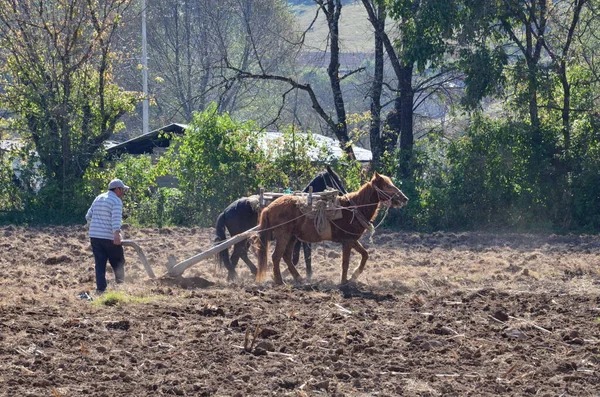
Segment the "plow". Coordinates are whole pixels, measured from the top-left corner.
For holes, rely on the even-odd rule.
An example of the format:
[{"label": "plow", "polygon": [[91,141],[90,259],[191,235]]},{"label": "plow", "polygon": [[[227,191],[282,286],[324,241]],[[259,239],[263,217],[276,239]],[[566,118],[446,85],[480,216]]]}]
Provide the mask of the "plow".
[{"label": "plow", "polygon": [[[243,233],[233,236],[226,240],[221,242],[207,250],[178,262],[173,254],[168,255],[168,261],[165,265],[167,272],[160,277],[165,278],[175,278],[182,277],[184,272],[192,266],[227,249],[240,242],[249,238],[258,233],[259,226],[256,226]],[[330,208],[333,204],[333,199],[338,193],[337,189],[318,193],[313,193],[311,188],[308,193],[298,192],[289,193],[275,192],[264,192],[261,188],[259,199],[259,203],[261,210],[278,197],[289,194],[305,198],[309,211],[313,211],[314,203],[319,203],[321,208]],[[149,277],[153,280],[157,278],[141,246],[133,240],[123,240],[121,244],[125,247],[130,247],[135,250]]]}]

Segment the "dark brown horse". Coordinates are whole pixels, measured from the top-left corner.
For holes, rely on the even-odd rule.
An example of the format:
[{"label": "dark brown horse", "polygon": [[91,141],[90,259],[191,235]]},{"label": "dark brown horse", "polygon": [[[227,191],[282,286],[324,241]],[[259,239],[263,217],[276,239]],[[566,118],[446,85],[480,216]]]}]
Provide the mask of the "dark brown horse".
[{"label": "dark brown horse", "polygon": [[367,251],[358,240],[369,226],[371,221],[375,218],[380,204],[397,208],[404,206],[408,201],[407,197],[394,185],[390,178],[375,172],[371,180],[363,185],[358,191],[346,194],[338,199],[342,214],[340,219],[330,221],[330,227],[326,227],[321,233],[317,232],[314,220],[301,210],[305,205],[305,198],[294,196],[282,196],[274,201],[261,212],[259,224],[259,237],[257,245],[258,263],[257,281],[263,281],[266,274],[269,243],[271,239],[275,239],[275,249],[272,256],[273,266],[273,277],[276,284],[283,284],[279,263],[282,257],[286,263],[290,273],[297,282],[301,281],[301,277],[292,262],[292,252],[296,240],[312,243],[328,240],[341,243],[343,248],[342,271],[341,284],[347,283],[347,279],[350,255],[352,248],[362,255],[361,264],[353,271],[351,280],[355,281],[363,271],[368,257]]}]

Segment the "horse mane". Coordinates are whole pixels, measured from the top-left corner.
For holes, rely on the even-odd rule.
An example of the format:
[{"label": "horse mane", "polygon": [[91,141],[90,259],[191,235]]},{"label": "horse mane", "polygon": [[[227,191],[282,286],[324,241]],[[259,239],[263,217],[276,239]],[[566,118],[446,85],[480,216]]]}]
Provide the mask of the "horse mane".
[{"label": "horse mane", "polygon": [[372,196],[376,191],[373,185],[373,181],[371,180],[363,184],[357,191],[348,193],[340,198],[340,204],[345,207],[357,205],[358,207],[356,210],[360,212],[370,221],[374,220],[378,214],[379,208],[378,201],[377,201],[371,205],[364,205],[369,203]]}]

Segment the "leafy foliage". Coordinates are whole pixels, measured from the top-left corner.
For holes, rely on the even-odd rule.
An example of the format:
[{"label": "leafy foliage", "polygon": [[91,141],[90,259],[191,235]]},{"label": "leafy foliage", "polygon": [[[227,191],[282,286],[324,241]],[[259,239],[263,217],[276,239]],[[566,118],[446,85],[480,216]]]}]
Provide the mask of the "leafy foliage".
[{"label": "leafy foliage", "polygon": [[552,187],[552,179],[547,176],[553,171],[550,164],[539,160],[527,124],[508,121],[496,121],[478,116],[473,121],[465,135],[453,141],[446,141],[441,135],[431,134],[427,140],[420,142],[418,149],[418,166],[416,170],[415,185],[409,195],[414,201],[407,210],[411,225],[417,229],[432,230],[463,230],[482,229],[505,230],[516,229],[532,231],[549,230],[558,225],[558,218],[553,217],[557,190]]},{"label": "leafy foliage", "polygon": [[392,16],[399,21],[399,28],[402,32],[402,36],[398,44],[405,64],[416,63],[418,70],[423,71],[432,64],[436,64],[450,47],[446,39],[453,37],[455,24],[459,22],[459,2],[455,0],[431,0],[416,2],[409,0],[392,0],[390,6],[390,11]]},{"label": "leafy foliage", "polygon": [[462,49],[460,57],[459,66],[465,73],[465,94],[461,99],[461,104],[468,109],[475,109],[483,98],[490,97],[496,93],[499,86],[504,82],[504,66],[508,63],[508,58],[503,48],[492,49],[479,47],[473,50],[469,49]]},{"label": "leafy foliage", "polygon": [[[134,156],[126,154],[111,162],[104,161],[101,168],[99,163],[89,168],[84,177],[87,195],[92,199],[101,192],[106,191],[109,181],[115,178],[123,180],[130,188],[123,200],[123,214],[128,223],[144,226],[151,225],[162,225],[170,223],[170,213],[165,210],[164,202],[160,203],[169,194],[159,189],[157,180],[161,175],[149,155]],[[91,201],[86,203],[89,207]]]},{"label": "leafy foliage", "polygon": [[15,180],[15,177],[13,169],[13,163],[9,157],[4,155],[3,156],[0,150],[0,208],[4,211],[12,211],[21,209],[21,201],[18,186]]},{"label": "leafy foliage", "polygon": [[600,119],[592,117],[583,117],[574,123],[573,134],[573,157],[576,161],[574,165],[572,183],[572,195],[573,223],[569,225],[571,229],[575,227],[590,232],[597,232],[600,228],[600,188]]},{"label": "leafy foliage", "polygon": [[180,190],[183,194],[183,204],[186,224],[210,225],[219,213],[229,202],[256,192],[261,185],[281,184],[287,182],[283,173],[268,162],[265,154],[259,148],[257,129],[253,123],[237,123],[227,114],[219,115],[215,104],[211,104],[204,112],[196,114],[185,135],[173,139],[175,143],[160,163],[160,167],[177,178]]},{"label": "leafy foliage", "polygon": [[136,93],[125,91],[115,84],[112,69],[114,55],[112,39],[120,23],[121,15],[129,5],[129,1],[111,0],[103,4],[73,0],[52,0],[42,5],[28,0],[17,2],[0,0],[0,43],[8,57],[0,67],[4,89],[0,94],[0,98],[12,114],[11,127],[33,143],[41,164],[43,178],[48,180],[38,198],[60,196],[60,200],[52,200],[48,204],[53,210],[68,214],[70,208],[67,204],[82,176],[105,141],[120,128],[119,117],[132,110],[138,99]]}]

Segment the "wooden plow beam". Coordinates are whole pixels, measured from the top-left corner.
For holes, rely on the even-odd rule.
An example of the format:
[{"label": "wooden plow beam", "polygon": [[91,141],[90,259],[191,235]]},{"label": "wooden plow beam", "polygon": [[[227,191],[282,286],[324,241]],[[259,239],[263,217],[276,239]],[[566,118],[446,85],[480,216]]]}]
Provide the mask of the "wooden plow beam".
[{"label": "wooden plow beam", "polygon": [[204,259],[227,249],[235,244],[248,238],[258,230],[258,226],[256,226],[247,231],[232,237],[213,247],[205,251],[178,263],[174,263],[175,261],[173,257],[170,257],[167,266],[169,276],[176,277],[181,276],[186,269]]},{"label": "wooden plow beam", "polygon": [[[177,263],[172,255],[169,256],[169,261],[166,266],[167,268],[167,275],[171,277],[180,277],[186,269],[206,258],[216,254],[234,245],[235,244],[248,238],[257,231],[258,227],[257,226],[241,234],[234,236],[207,250],[180,262]],[[133,247],[138,254],[139,258],[148,274],[151,279],[156,279],[155,275],[143,251],[139,245],[133,241],[129,240],[123,240],[121,245],[128,247]]]}]

